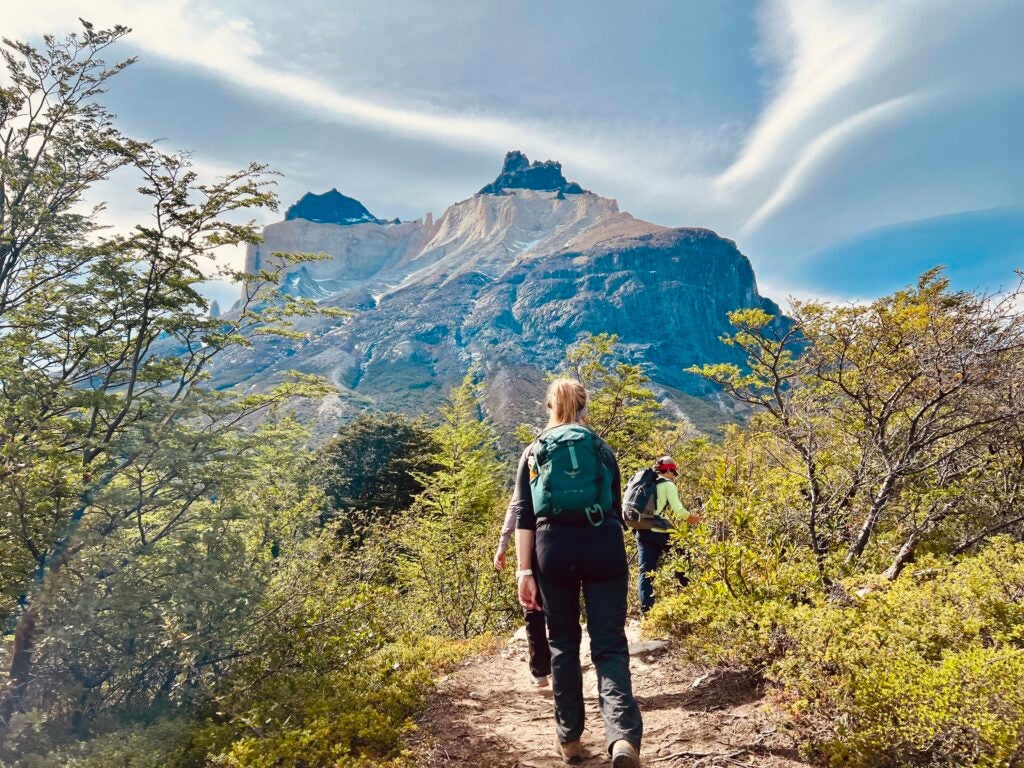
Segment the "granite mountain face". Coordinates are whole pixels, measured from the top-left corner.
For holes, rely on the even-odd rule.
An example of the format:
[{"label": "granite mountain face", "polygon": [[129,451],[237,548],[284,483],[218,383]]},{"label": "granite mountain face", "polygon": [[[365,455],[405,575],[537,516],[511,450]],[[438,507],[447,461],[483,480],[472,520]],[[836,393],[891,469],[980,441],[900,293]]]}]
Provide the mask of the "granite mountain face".
[{"label": "granite mountain face", "polygon": [[263,244],[248,249],[246,269],[251,272],[272,261],[274,252],[326,253],[330,258],[291,267],[281,290],[357,313],[347,322],[322,318],[303,321],[305,341],[257,338],[253,349],[236,351],[213,370],[217,385],[262,389],[290,369],[326,376],[340,392],[306,408],[320,438],[332,434],[340,420],[363,408],[424,412],[436,407],[451,384],[460,380],[471,364],[478,364],[489,382],[489,410],[500,426],[540,422],[543,374],[558,367],[568,347],[587,333],[617,333],[628,360],[646,363],[655,388],[677,416],[685,415],[700,428],[712,428],[734,417],[734,404],[684,369],[694,364],[737,358],[718,338],[729,330],[727,312],[742,307],[760,307],[778,316],[778,306],[758,294],[751,264],[732,242],[704,228],[664,228],[619,211],[617,204],[566,180],[557,162],[530,163],[521,152],[509,152],[498,178],[472,197],[449,207],[436,221],[430,214],[416,221],[382,220],[334,189],[324,195],[307,194],[289,210],[285,220],[265,227]]}]

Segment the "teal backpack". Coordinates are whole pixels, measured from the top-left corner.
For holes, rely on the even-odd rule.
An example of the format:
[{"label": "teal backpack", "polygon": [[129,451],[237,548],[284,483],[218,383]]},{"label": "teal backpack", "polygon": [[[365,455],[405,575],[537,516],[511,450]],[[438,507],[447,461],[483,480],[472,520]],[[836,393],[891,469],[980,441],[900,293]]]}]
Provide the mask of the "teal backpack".
[{"label": "teal backpack", "polygon": [[612,509],[612,473],[603,460],[599,439],[593,432],[577,424],[566,424],[549,429],[542,433],[531,446],[530,473],[531,494],[536,518],[573,523],[589,522],[593,526],[600,526]]}]

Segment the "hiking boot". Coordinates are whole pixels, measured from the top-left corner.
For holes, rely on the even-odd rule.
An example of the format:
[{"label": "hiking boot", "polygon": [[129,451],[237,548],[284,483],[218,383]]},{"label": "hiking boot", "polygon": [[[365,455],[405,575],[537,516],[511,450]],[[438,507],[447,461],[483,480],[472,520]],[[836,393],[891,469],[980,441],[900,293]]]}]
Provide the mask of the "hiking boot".
[{"label": "hiking boot", "polygon": [[562,744],[556,735],[556,746],[560,757],[569,765],[578,765],[583,763],[584,759],[584,753],[580,739]]},{"label": "hiking boot", "polygon": [[536,688],[547,688],[550,684],[549,678],[546,674],[541,676],[533,676],[531,680],[532,686]]},{"label": "hiking boot", "polygon": [[640,762],[639,753],[636,747],[630,742],[626,740],[617,740],[612,746],[611,754],[613,768],[640,768]]}]

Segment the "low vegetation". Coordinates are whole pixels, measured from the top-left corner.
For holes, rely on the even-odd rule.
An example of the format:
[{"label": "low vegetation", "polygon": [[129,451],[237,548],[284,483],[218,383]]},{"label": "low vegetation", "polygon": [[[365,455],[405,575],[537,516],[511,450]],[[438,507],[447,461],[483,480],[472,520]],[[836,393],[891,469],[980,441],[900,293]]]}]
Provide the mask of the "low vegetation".
[{"label": "low vegetation", "polygon": [[994,297],[953,291],[937,270],[912,287],[860,308],[798,303],[790,327],[778,327],[758,311],[735,312],[733,342],[749,353],[748,367],[708,366],[699,371],[757,409],[746,428],[729,430],[722,445],[706,445],[692,467],[687,489],[713,522],[683,542],[697,564],[690,587],[657,606],[654,623],[680,637],[707,662],[753,669],[775,684],[790,707],[810,758],[837,766],[1013,766],[1024,762],[1024,711],[1020,694],[1024,665],[1024,607],[1022,521],[1017,504],[1024,466],[1020,377],[1024,354],[1024,319],[1018,311],[1020,290]]}]

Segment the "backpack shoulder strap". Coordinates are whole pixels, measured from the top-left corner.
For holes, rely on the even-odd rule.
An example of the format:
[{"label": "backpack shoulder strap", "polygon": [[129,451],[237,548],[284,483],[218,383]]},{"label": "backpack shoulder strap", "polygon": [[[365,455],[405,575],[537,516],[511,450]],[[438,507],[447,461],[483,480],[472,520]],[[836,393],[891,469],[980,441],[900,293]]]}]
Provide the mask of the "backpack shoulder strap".
[{"label": "backpack shoulder strap", "polygon": [[546,462],[548,458],[548,452],[550,445],[549,438],[566,425],[556,425],[542,430],[531,445],[531,451],[538,464],[542,464]]},{"label": "backpack shoulder strap", "polygon": [[528,449],[529,456],[538,464],[543,463],[546,459],[545,445],[543,439],[544,433],[542,432],[530,445]]},{"label": "backpack shoulder strap", "polygon": [[591,436],[592,445],[598,454],[602,464],[603,465],[610,468],[610,464],[609,457],[614,458],[614,453],[604,440],[595,432],[587,427],[583,427]]}]

